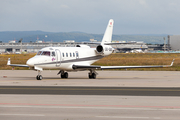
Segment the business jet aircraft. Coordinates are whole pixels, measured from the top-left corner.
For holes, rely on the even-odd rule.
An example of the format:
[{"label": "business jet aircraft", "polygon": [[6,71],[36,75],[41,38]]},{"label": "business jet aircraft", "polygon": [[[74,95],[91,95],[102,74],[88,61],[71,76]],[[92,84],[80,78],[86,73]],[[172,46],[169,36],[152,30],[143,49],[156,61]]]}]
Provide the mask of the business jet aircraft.
[{"label": "business jet aircraft", "polygon": [[85,45],[78,45],[75,47],[46,47],[40,50],[37,54],[37,55],[29,59],[26,63],[26,65],[15,64],[11,64],[10,59],[9,57],[7,64],[7,65],[11,66],[22,67],[28,67],[31,69],[38,71],[38,74],[36,78],[38,80],[42,80],[43,76],[42,78],[41,72],[45,69],[57,69],[61,70],[57,74],[61,74],[61,78],[68,78],[68,71],[74,71],[89,70],[89,79],[96,79],[97,72],[94,70],[101,69],[99,70],[108,69],[117,69],[138,68],[142,68],[163,67],[170,67],[173,65],[173,61],[170,65],[147,66],[98,66],[90,65],[93,63],[106,56],[110,55],[114,50],[111,45],[112,34],[113,30],[113,23],[114,23],[113,19],[110,19],[101,43],[95,48],[90,48],[89,46]]}]

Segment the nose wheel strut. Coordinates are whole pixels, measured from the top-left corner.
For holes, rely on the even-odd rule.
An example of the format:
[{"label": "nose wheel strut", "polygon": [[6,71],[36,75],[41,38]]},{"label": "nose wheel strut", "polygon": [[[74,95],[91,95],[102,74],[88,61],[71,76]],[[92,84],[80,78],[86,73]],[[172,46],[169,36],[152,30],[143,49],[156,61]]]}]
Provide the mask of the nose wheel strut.
[{"label": "nose wheel strut", "polygon": [[43,78],[41,74],[40,76],[41,72],[42,71],[38,71],[38,75],[36,77],[37,80],[42,80]]}]

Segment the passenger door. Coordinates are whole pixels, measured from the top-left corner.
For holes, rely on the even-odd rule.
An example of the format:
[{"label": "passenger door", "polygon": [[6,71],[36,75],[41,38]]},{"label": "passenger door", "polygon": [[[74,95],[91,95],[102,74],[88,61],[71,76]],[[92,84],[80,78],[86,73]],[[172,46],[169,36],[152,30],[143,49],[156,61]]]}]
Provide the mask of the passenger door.
[{"label": "passenger door", "polygon": [[59,67],[61,63],[61,53],[59,49],[54,50],[56,51],[56,67]]},{"label": "passenger door", "polygon": [[75,52],[76,58],[77,59],[79,59],[79,55],[78,51]]}]

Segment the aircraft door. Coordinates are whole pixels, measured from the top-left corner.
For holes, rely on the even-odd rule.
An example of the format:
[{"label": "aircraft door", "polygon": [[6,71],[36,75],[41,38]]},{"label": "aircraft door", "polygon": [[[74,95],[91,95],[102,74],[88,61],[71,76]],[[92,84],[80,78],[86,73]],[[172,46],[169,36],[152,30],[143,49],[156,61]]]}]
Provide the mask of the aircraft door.
[{"label": "aircraft door", "polygon": [[56,49],[55,52],[56,50],[56,67],[59,67],[61,63],[61,54],[60,50]]},{"label": "aircraft door", "polygon": [[79,54],[77,50],[75,53],[76,55],[76,59],[78,59],[79,58]]}]

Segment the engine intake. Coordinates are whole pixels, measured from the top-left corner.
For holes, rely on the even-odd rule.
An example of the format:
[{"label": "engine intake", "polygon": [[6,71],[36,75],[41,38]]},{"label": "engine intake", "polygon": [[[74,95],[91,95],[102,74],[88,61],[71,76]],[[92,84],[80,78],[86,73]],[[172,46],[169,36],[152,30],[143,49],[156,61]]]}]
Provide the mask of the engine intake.
[{"label": "engine intake", "polygon": [[99,45],[96,47],[96,51],[99,53],[103,53],[104,50],[102,45]]}]

